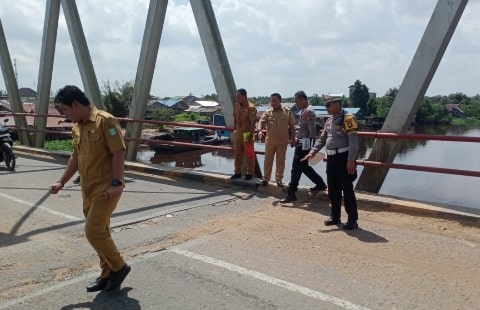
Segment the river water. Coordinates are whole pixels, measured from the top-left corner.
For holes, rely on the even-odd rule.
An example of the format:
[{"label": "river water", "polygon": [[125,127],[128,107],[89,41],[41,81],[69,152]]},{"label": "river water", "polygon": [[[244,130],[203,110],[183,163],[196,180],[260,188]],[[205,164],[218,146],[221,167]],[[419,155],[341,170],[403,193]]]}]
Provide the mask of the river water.
[{"label": "river water", "polygon": [[[480,178],[463,176],[395,169],[390,170],[380,190],[380,194],[442,204],[446,206],[471,208],[480,209],[480,200],[477,196],[480,191]],[[405,141],[405,144],[395,158],[394,163],[476,171],[480,171],[480,143],[437,141]],[[157,154],[152,151],[142,151],[138,153],[137,161],[157,166],[180,167],[195,170],[233,174],[233,153],[229,151],[210,151],[198,150],[196,151],[173,154]],[[452,127],[419,128],[415,129],[416,133],[468,136],[480,137],[480,127],[467,129],[463,127]],[[362,139],[359,155],[359,159],[367,158],[374,140],[369,138]],[[284,182],[288,183],[290,177],[291,163],[293,155],[293,148],[288,148]],[[321,162],[313,166],[325,180],[325,163]],[[313,185],[307,177],[303,176],[299,183],[309,186]],[[264,155],[256,155],[263,171]],[[264,143],[256,143],[255,150],[264,150]],[[360,174],[363,166],[358,166]]]}]

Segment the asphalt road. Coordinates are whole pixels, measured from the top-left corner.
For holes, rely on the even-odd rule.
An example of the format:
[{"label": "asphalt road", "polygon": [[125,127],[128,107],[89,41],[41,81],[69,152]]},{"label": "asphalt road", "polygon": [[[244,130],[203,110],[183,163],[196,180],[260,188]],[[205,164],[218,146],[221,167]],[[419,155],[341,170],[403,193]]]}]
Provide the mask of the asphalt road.
[{"label": "asphalt road", "polygon": [[65,163],[19,155],[16,172],[0,170],[0,309],[476,309],[480,303],[480,237],[478,225],[459,221],[388,212],[360,210],[359,230],[345,232],[338,227],[324,227],[321,222],[328,216],[328,204],[323,200],[314,200],[301,192],[298,203],[283,206],[278,203],[279,193],[274,191],[255,191],[236,187],[173,179],[142,173],[128,173],[125,192],[112,219],[113,236],[120,250],[133,269],[119,293],[86,293],[84,286],[98,275],[98,260],[83,235],[80,186],[69,183],[58,195],[48,195],[48,186],[60,176]]}]

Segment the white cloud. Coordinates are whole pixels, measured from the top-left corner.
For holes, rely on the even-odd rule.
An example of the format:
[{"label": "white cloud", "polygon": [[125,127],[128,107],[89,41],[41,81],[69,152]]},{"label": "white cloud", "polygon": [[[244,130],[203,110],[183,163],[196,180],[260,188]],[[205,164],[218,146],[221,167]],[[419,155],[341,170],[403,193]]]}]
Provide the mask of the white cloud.
[{"label": "white cloud", "polygon": [[[436,4],[437,0],[324,0],[320,1],[300,0],[293,2],[285,0],[211,0],[237,87],[245,87],[251,95],[268,95],[276,90],[288,97],[303,88],[308,94],[344,92],[358,78],[381,96],[390,88],[399,86],[408,67]],[[76,1],[99,83],[106,81],[125,81],[134,79],[150,0],[83,0]],[[170,0],[168,6],[151,93],[160,96],[171,96],[192,93],[199,95],[215,92],[189,1],[183,0]],[[469,95],[480,93],[477,82],[480,78],[480,42],[477,38],[480,28],[478,17],[480,10],[480,0],[470,0],[427,93],[431,95],[463,92]],[[36,87],[42,38],[45,0],[0,1],[0,16],[12,58],[16,59],[20,87]],[[55,57],[52,91],[71,83],[81,85],[81,80],[64,18],[61,12]],[[3,79],[0,77],[0,89],[5,89]]]}]

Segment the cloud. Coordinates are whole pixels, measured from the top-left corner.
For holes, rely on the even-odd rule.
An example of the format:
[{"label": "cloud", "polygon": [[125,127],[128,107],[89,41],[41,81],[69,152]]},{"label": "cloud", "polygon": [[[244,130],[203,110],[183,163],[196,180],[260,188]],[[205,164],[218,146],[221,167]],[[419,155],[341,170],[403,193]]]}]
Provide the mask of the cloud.
[{"label": "cloud", "polygon": [[[309,94],[346,92],[346,88],[358,79],[382,96],[389,88],[400,86],[436,4],[436,0],[417,1],[413,0],[325,0],[319,1],[297,0],[293,3],[286,0],[211,0],[237,87],[245,87],[252,96],[269,94],[275,90],[287,97],[302,88]],[[149,4],[148,0],[84,0],[76,1],[98,81],[127,81],[135,78]],[[151,93],[160,96],[171,96],[192,93],[196,95],[211,94],[215,91],[189,1],[175,0],[169,2],[155,69]],[[480,26],[476,17],[480,11],[480,0],[473,0],[469,2],[427,93],[431,95],[461,92],[471,95],[479,93],[476,81],[480,80],[480,41],[476,39]],[[45,0],[0,1],[0,16],[12,58],[16,59],[20,86],[34,88],[38,73],[45,7]],[[61,11],[55,57],[52,91],[66,84],[82,84],[65,20]],[[5,89],[3,81],[0,77],[0,89]]]}]

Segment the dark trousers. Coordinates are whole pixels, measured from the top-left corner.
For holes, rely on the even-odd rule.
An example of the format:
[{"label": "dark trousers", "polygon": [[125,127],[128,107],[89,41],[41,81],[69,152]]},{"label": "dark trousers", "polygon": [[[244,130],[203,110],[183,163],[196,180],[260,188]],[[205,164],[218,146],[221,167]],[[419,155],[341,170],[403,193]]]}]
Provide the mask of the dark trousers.
[{"label": "dark trousers", "polygon": [[346,166],[347,166],[348,152],[346,152],[339,154],[327,156],[327,175],[328,193],[331,204],[331,217],[334,219],[341,219],[341,213],[342,191],[343,193],[345,209],[348,216],[348,222],[356,222],[358,218],[357,206],[355,194],[353,187],[353,182],[356,178],[357,172],[353,175],[348,174]]},{"label": "dark trousers", "polygon": [[293,160],[292,164],[291,177],[290,183],[287,191],[289,196],[295,196],[295,193],[297,190],[302,173],[303,173],[314,183],[322,187],[326,187],[326,186],[322,178],[309,164],[308,160],[299,161],[309,153],[309,150],[302,150],[302,146],[296,146]]}]

